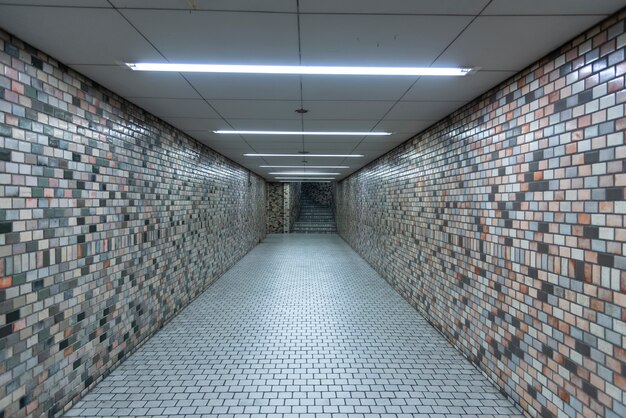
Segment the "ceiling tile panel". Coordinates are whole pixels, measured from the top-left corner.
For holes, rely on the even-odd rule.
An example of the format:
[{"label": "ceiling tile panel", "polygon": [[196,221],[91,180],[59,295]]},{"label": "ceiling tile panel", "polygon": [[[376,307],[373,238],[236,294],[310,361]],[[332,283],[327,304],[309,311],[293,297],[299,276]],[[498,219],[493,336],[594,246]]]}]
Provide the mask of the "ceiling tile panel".
[{"label": "ceiling tile panel", "polygon": [[[302,106],[299,101],[281,101],[259,100],[211,100],[211,104],[216,108],[221,115],[228,119],[295,119],[300,120],[300,115],[294,111]],[[278,126],[275,130],[280,130]]]},{"label": "ceiling tile panel", "polygon": [[344,0],[340,1],[334,0],[300,0],[300,11],[306,13],[353,13],[357,11],[361,13],[387,13],[410,14],[432,14],[473,15],[478,14],[485,5],[488,4],[488,0],[423,0],[417,1],[395,0]]},{"label": "ceiling tile panel", "polygon": [[[366,132],[372,130],[378,121],[378,119],[366,120],[348,120],[316,119],[314,120],[304,119],[304,129],[308,131],[364,131]],[[380,131],[384,131],[383,129],[379,129]]]},{"label": "ceiling tile panel", "polygon": [[[481,70],[467,77],[453,78],[298,76],[133,72],[118,65],[122,62],[155,61],[250,64],[299,64],[297,4],[294,0],[197,0],[197,10],[190,11],[187,0],[46,0],[0,1],[0,26],[227,156],[260,173],[259,164],[294,165],[306,158],[310,165],[350,165],[349,174],[447,116],[452,111],[480,95],[623,6],[623,0],[492,0],[384,0],[300,0],[301,58],[304,65],[428,66],[441,54],[434,66],[479,66]],[[336,136],[303,137],[218,135],[212,130],[232,128],[243,130],[390,131],[392,136]],[[316,153],[364,153],[365,159],[295,157],[244,158],[243,153],[296,153],[303,149]],[[310,111],[304,115],[293,112],[302,106]],[[304,100],[301,104],[300,80]],[[472,20],[487,5],[481,16]]]},{"label": "ceiling tile panel", "polygon": [[202,118],[220,118],[203,100],[181,99],[144,98],[132,98],[131,101],[146,110],[160,117],[179,117]]},{"label": "ceiling tile panel", "polygon": [[371,144],[375,145],[380,146],[391,143],[395,143],[402,142],[410,138],[413,134],[403,133],[396,133],[390,136],[382,137],[367,137],[362,141],[360,141],[360,144]]},{"label": "ceiling tile panel", "polygon": [[390,15],[302,15],[301,22],[302,63],[308,65],[403,66],[428,66],[473,18],[468,16],[412,16]]},{"label": "ceiling tile panel", "polygon": [[368,137],[363,140],[359,143],[363,144],[375,144],[380,145],[393,144],[397,144],[405,141],[413,136],[413,134],[405,133],[394,134],[386,137]]},{"label": "ceiling tile panel", "polygon": [[446,116],[464,104],[464,102],[445,101],[433,102],[424,102],[404,101],[396,104],[392,110],[388,114],[386,118],[390,119],[409,120],[439,120]]},{"label": "ceiling tile panel", "polygon": [[515,74],[515,72],[509,71],[496,72],[492,71],[480,71],[463,77],[421,77],[403,98],[405,100],[428,101],[441,101],[445,100],[460,101],[468,101],[477,97],[486,92],[491,88]]},{"label": "ceiling tile panel", "polygon": [[385,131],[402,134],[415,134],[422,131],[436,122],[436,120],[418,120],[412,119],[408,120],[404,120],[384,119],[377,125],[377,130]]},{"label": "ceiling tile panel", "polygon": [[463,66],[478,67],[487,70],[519,71],[549,52],[560,46],[572,37],[599,21],[602,17],[594,16],[480,16],[470,26],[445,52],[435,63],[439,66]]},{"label": "ceiling tile panel", "polygon": [[308,137],[304,140],[307,148],[310,144],[332,144],[336,143],[347,144],[351,144],[355,146],[365,137],[361,136],[356,136],[352,137],[344,136],[323,136],[318,137]]},{"label": "ceiling tile panel", "polygon": [[[296,13],[296,3],[292,0],[266,0],[260,1],[238,0],[198,0],[196,10],[219,10],[242,11],[286,12]],[[164,9],[192,10],[187,0],[110,0],[116,7],[125,8]],[[83,2],[86,0],[73,0]]]},{"label": "ceiling tile panel", "polygon": [[226,145],[217,143],[213,143],[210,141],[200,140],[200,142],[214,150],[218,149],[221,154],[229,156],[229,158],[233,159],[237,158],[237,159],[241,158],[242,154],[248,152],[249,150],[245,144],[241,145]]},{"label": "ceiling tile panel", "polygon": [[308,141],[306,145],[306,150],[312,153],[332,153],[345,154],[349,153],[354,149],[355,145],[354,143],[345,143],[339,142],[327,143],[329,142],[321,143],[312,142]]},{"label": "ceiling tile panel", "polygon": [[362,76],[351,77],[341,76],[302,76],[303,98],[306,100],[398,100],[415,81],[416,77],[384,77]]},{"label": "ceiling tile panel", "polygon": [[297,144],[300,148],[302,145],[302,137],[297,135],[241,135],[248,143],[256,145],[263,145],[272,143],[279,144]]},{"label": "ceiling tile panel", "polygon": [[[276,141],[266,141],[262,144],[254,144],[253,146],[257,153],[296,153],[302,150],[302,146],[301,142],[297,141],[290,142]],[[258,156],[253,158],[259,158]],[[294,157],[297,159],[298,157]]]},{"label": "ceiling tile panel", "polygon": [[142,10],[122,9],[122,13],[172,62],[228,64],[274,64],[293,65],[298,64],[297,18],[295,14],[214,12],[198,11],[192,13],[182,10]]},{"label": "ceiling tile panel", "polygon": [[225,146],[243,146],[247,148],[249,153],[249,147],[238,135],[227,136],[215,134],[209,131],[202,132],[198,131],[193,133],[195,138],[202,141],[208,141],[212,143],[219,144]]},{"label": "ceiling tile panel", "polygon": [[113,91],[120,93],[125,97],[164,98],[176,98],[199,99],[200,97],[194,89],[177,73],[162,73],[136,72],[131,70],[126,67],[106,65],[73,65],[72,68]]},{"label": "ceiling tile panel", "polygon": [[506,0],[495,0],[484,10],[483,15],[545,15],[552,14],[556,15],[585,14],[603,14],[607,15],[615,12],[626,5],[623,0],[552,0],[548,1],[544,0],[526,0],[522,1]]},{"label": "ceiling tile panel", "polygon": [[182,130],[188,132],[193,132],[195,137],[195,133],[208,131],[209,132],[219,129],[230,129],[230,126],[224,121],[222,119],[216,118],[211,119],[207,118],[175,117],[162,117],[165,121]]},{"label": "ceiling tile panel", "polygon": [[389,101],[304,101],[304,108],[310,110],[305,116],[305,120],[322,119],[335,119],[339,120],[354,119],[364,119],[369,120],[382,118],[395,102]]},{"label": "ceiling tile panel", "polygon": [[0,1],[0,5],[8,4],[9,5],[14,5],[19,3],[20,5],[39,6],[73,7],[92,8],[112,8],[111,4],[106,0],[33,0],[13,0],[11,1]]},{"label": "ceiling tile panel", "polygon": [[289,119],[231,119],[228,120],[236,130],[274,130],[297,131],[301,131],[301,122],[299,118]]},{"label": "ceiling tile panel", "polygon": [[147,41],[116,11],[112,9],[96,8],[34,7],[2,5],[0,13],[0,27],[42,50],[67,65],[78,64],[113,64],[130,60],[145,61],[162,61],[161,57]]},{"label": "ceiling tile panel", "polygon": [[234,74],[211,74],[189,73],[184,75],[200,93],[205,98],[210,99],[254,99],[277,100],[300,100],[300,77],[297,75],[274,75]]}]

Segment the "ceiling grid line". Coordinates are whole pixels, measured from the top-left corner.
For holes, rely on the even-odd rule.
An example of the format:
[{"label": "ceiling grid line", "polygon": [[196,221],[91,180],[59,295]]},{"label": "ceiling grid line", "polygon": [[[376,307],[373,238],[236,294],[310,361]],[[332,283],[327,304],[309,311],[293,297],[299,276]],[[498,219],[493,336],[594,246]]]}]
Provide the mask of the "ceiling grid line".
[{"label": "ceiling grid line", "polygon": [[[315,155],[365,155],[360,158],[345,158],[351,164],[337,177],[339,181],[417,134],[623,7],[623,0],[528,0],[520,3],[507,0],[423,0],[419,2],[362,0],[268,0],[260,3],[243,0],[197,0],[197,10],[181,0],[0,0],[0,27],[38,49],[248,169],[271,181],[273,177],[261,165],[298,165],[304,167],[342,164],[343,157],[311,157]],[[435,67],[480,68],[468,77],[340,75],[304,75],[289,67],[306,66],[307,72],[326,67]],[[124,63],[159,63],[205,65],[215,70],[246,71],[257,65],[261,71],[295,71],[295,75],[200,73],[197,67],[171,73],[130,71]],[[293,135],[239,135],[239,139],[214,132],[228,130],[293,132]],[[359,136],[305,136],[301,132],[360,132]],[[370,132],[392,132],[386,137],[370,136]],[[263,158],[246,157],[248,153],[263,154]],[[294,109],[308,109],[307,114],[294,113]]]},{"label": "ceiling grid line", "polygon": [[[429,66],[433,66],[438,59],[447,51],[454,42],[460,38],[462,34],[466,31],[481,14],[494,0],[489,0],[488,2],[454,38],[432,61]],[[422,77],[418,77],[405,91],[395,103],[391,105],[389,109],[381,118],[371,130],[375,129],[396,106],[402,100],[421,78]],[[366,137],[363,137],[359,143],[349,152],[351,153],[355,152],[358,147],[359,147]],[[342,163],[346,160],[344,159]]]},{"label": "ceiling grid line", "polygon": [[[331,12],[327,11],[321,12],[306,12],[301,11],[299,15],[307,15],[368,16],[419,16],[442,17],[467,17],[476,16],[472,13],[431,13],[423,12],[419,13],[405,12]],[[524,17],[547,16],[555,17],[582,16],[595,16],[602,17],[607,16],[607,13],[580,12],[560,13],[553,12],[545,13],[491,13],[487,16],[502,17]],[[31,8],[41,7],[45,7],[61,9],[99,9],[108,10],[112,7],[100,6],[78,5],[66,5],[50,4],[43,2],[41,4],[17,2],[14,1],[10,2],[0,2],[0,6],[15,6]],[[200,8],[194,9],[194,11],[201,12],[248,13],[269,14],[297,14],[296,12],[246,9],[244,10],[239,9],[211,8]],[[148,11],[164,11],[187,10],[189,8],[161,7],[147,7],[119,6],[111,5],[119,10]]]},{"label": "ceiling grid line", "polygon": [[[111,6],[135,31],[143,38],[169,63],[169,59],[162,52],[153,42],[149,40],[147,36],[132,23],[116,6],[112,4],[110,0],[106,0]],[[234,129],[234,127],[227,119],[223,117],[217,109],[205,98],[203,96],[189,80],[181,72],[180,76],[217,115],[227,124]],[[242,141],[254,152],[257,153],[258,151],[241,136],[239,136]],[[267,163],[264,159],[262,160]]]},{"label": "ceiling grid line", "polygon": [[[301,33],[300,10],[300,0],[296,0],[296,10],[297,28],[298,50],[298,62],[301,67],[302,64],[302,56]],[[299,112],[300,118],[301,131],[305,131],[304,126],[304,117],[305,113],[304,111],[303,88],[303,79],[302,75],[299,75],[299,82],[300,104]],[[307,160],[304,155],[306,149],[305,136],[301,134],[302,150],[303,158],[302,156],[303,165],[305,166],[307,164],[303,162]]]}]

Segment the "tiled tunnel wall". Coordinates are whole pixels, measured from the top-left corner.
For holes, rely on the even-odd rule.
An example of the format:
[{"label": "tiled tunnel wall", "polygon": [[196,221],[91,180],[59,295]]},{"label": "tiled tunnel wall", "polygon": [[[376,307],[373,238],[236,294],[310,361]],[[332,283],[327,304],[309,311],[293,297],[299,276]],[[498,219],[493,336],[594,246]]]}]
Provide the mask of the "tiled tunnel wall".
[{"label": "tiled tunnel wall", "polygon": [[285,216],[284,201],[284,183],[272,182],[267,182],[267,233],[280,233],[284,232],[284,220]]},{"label": "tiled tunnel wall", "polygon": [[626,210],[625,77],[625,12],[620,13],[579,37],[338,184],[338,223],[341,236],[453,343],[532,416],[626,417]]},{"label": "tiled tunnel wall", "polygon": [[60,415],[62,408],[90,387],[260,241],[265,235],[265,181],[43,54],[0,31],[0,417]]},{"label": "tiled tunnel wall", "polygon": [[302,184],[302,194],[311,200],[318,204],[323,205],[330,206],[334,206],[334,200],[335,186],[334,182],[326,182],[328,183],[320,182],[307,182]]},{"label": "tiled tunnel wall", "polygon": [[302,183],[296,182],[291,182],[289,183],[285,183],[285,211],[284,211],[286,218],[284,223],[289,226],[284,232],[288,233],[292,231],[295,223],[297,221],[300,211],[300,205],[301,189]]},{"label": "tiled tunnel wall", "polygon": [[290,183],[268,182],[267,185],[267,233],[290,233],[299,214],[300,204],[300,197],[301,183],[297,182]]}]

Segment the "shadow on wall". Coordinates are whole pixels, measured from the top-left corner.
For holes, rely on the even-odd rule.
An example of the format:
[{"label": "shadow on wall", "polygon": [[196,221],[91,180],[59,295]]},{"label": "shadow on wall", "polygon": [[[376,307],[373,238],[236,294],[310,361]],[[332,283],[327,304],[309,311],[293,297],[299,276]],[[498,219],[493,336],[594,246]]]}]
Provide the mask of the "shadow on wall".
[{"label": "shadow on wall", "polygon": [[306,183],[302,183],[302,199],[308,199],[319,205],[330,206],[334,214],[335,211],[335,194],[336,182],[308,182]]},{"label": "shadow on wall", "polygon": [[289,225],[287,232],[292,232],[295,224],[299,216],[301,207],[300,203],[301,199],[302,183],[285,183],[289,185],[288,190],[288,202],[286,202],[286,209],[289,213],[289,219],[284,222]]}]

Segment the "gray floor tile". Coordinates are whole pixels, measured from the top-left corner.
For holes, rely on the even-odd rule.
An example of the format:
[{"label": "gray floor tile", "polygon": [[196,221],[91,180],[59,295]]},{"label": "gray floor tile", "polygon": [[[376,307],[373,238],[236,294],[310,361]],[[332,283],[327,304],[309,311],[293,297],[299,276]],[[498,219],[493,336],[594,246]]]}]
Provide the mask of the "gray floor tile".
[{"label": "gray floor tile", "polygon": [[335,234],[271,235],[245,257],[114,371],[68,413],[67,417],[94,416],[165,416],[278,417],[301,416],[330,417],[473,416],[482,414],[481,409],[496,411],[499,416],[522,416],[494,387],[374,271]]}]

